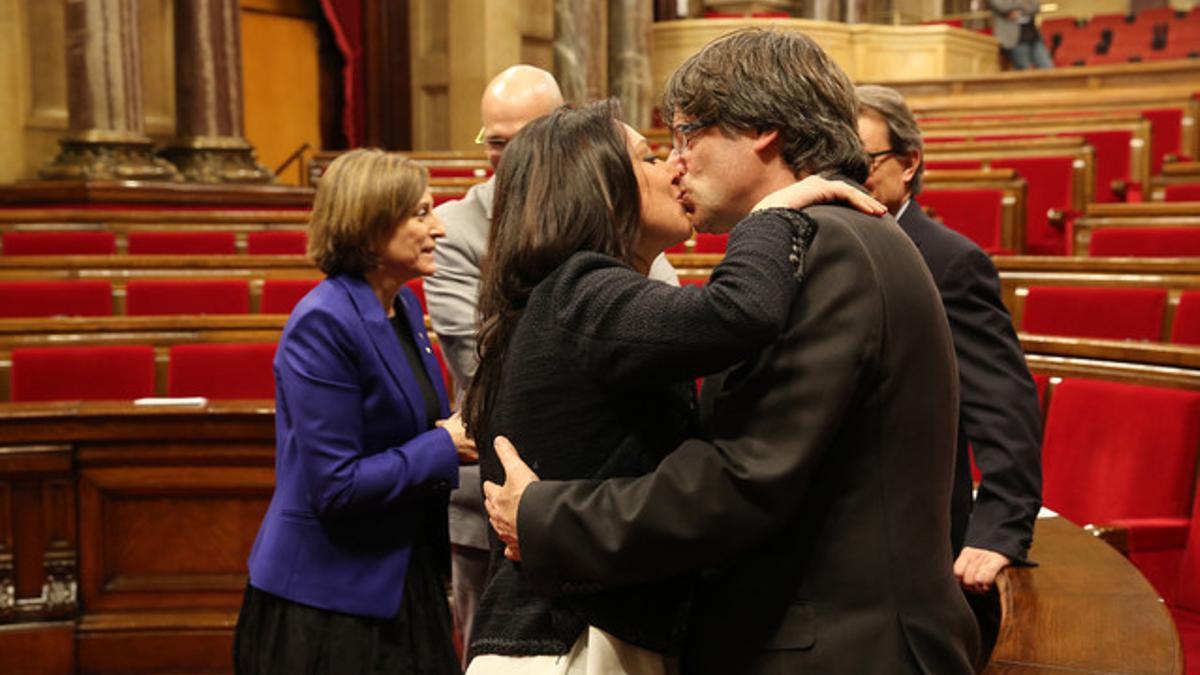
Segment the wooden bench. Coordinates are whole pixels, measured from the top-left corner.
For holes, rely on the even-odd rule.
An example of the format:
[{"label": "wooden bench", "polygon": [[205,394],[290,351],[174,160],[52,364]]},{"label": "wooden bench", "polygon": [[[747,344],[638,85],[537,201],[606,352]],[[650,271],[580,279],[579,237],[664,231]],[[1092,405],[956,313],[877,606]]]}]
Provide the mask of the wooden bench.
[{"label": "wooden bench", "polygon": [[1190,161],[1188,162],[1177,162],[1164,164],[1162,174],[1151,178],[1149,193],[1149,198],[1154,201],[1164,201],[1166,196],[1166,188],[1171,185],[1190,184],[1200,184],[1200,161]]},{"label": "wooden bench", "polygon": [[1191,227],[1200,225],[1200,202],[1142,202],[1140,203],[1108,204],[1090,204],[1085,214],[1075,221],[1073,243],[1070,255],[1087,257],[1093,233],[1097,230],[1104,228],[1146,228]]},{"label": "wooden bench", "polygon": [[1005,257],[999,256],[993,259],[1000,276],[1002,299],[1012,315],[1014,324],[1018,329],[1021,325],[1025,297],[1032,286],[1083,286],[1129,288],[1162,288],[1168,290],[1168,303],[1164,317],[1163,340],[1169,338],[1180,295],[1184,291],[1200,289],[1200,259],[1148,259],[1136,260],[1117,258],[1074,258],[1018,256]]}]

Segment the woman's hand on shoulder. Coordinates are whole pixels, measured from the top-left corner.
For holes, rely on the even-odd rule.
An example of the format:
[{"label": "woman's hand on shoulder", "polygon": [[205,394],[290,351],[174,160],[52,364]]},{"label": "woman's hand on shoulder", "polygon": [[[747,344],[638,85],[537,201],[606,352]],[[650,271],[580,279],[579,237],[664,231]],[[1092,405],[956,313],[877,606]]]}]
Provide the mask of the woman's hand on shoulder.
[{"label": "woman's hand on shoulder", "polygon": [[472,464],[478,462],[478,453],[475,442],[468,434],[459,412],[455,412],[451,417],[436,422],[437,426],[446,429],[450,434],[456,448],[460,464]]},{"label": "woman's hand on shoulder", "polygon": [[766,196],[753,208],[752,212],[768,208],[786,208],[799,209],[814,205],[839,201],[844,201],[865,214],[880,216],[887,212],[886,207],[868,194],[845,182],[829,180],[816,175],[811,175],[805,178]]}]

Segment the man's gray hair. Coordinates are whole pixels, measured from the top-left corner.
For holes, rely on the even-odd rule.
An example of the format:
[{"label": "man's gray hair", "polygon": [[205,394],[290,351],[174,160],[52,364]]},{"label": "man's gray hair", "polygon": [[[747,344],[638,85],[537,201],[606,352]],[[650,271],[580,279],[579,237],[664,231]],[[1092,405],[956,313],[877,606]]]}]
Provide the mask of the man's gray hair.
[{"label": "man's gray hair", "polygon": [[677,69],[666,84],[663,106],[664,118],[670,122],[678,111],[705,123],[719,125],[725,132],[778,130],[782,157],[796,175],[839,173],[859,182],[865,181],[870,170],[857,133],[857,106],[851,81],[812,39],[800,33],[750,28],[715,39]]},{"label": "man's gray hair", "polygon": [[887,125],[890,147],[897,155],[905,155],[914,150],[921,151],[921,159],[909,183],[908,187],[913,197],[920,193],[924,168],[924,156],[922,135],[919,126],[903,96],[892,88],[876,85],[863,85],[856,88],[856,93],[862,112],[870,111],[879,116]]}]

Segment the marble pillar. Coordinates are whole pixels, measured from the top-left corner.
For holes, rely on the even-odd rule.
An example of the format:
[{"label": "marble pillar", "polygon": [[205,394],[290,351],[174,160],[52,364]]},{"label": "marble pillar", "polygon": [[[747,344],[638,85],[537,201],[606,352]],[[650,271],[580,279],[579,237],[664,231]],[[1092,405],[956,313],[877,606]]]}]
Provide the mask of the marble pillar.
[{"label": "marble pillar", "polygon": [[173,166],[154,155],[152,142],[144,133],[140,51],[140,42],[137,30],[137,0],[66,0],[65,7],[69,132],[60,140],[61,150],[58,156],[40,172],[42,178],[82,180],[173,180],[179,177]]},{"label": "marble pillar", "polygon": [[238,0],[190,0],[176,3],[174,13],[176,105],[177,123],[175,140],[161,153],[176,165],[187,180],[208,183],[263,183],[275,180],[273,172],[257,163],[253,148],[244,137],[240,23]]},{"label": "marble pillar", "polygon": [[555,32],[554,53],[555,73],[566,101],[574,103],[583,103],[603,98],[608,95],[608,78],[607,74],[608,58],[608,0],[555,0]]},{"label": "marble pillar", "polygon": [[654,106],[650,60],[653,11],[651,4],[640,0],[609,0],[608,92],[620,101],[625,121],[635,128],[645,128],[651,126],[652,111]]}]

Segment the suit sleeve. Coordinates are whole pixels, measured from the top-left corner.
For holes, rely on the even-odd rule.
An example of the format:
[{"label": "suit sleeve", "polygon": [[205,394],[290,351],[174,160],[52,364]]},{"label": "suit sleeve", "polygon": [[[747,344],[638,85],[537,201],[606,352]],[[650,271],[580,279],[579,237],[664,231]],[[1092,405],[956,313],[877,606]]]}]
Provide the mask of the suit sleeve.
[{"label": "suit sleeve", "polygon": [[1037,394],[1009,315],[1001,301],[998,275],[988,256],[976,248],[960,256],[949,266],[939,284],[953,336],[960,377],[960,423],[970,442],[982,477],[967,531],[965,545],[995,551],[1018,561],[1025,560],[1041,498],[1041,414]]},{"label": "suit sleeve", "polygon": [[473,231],[478,225],[472,218],[485,218],[481,206],[477,213],[468,210],[465,205],[456,210],[443,211],[447,233],[435,248],[436,273],[423,281],[432,327],[437,336],[449,368],[457,385],[463,389],[474,375],[477,365],[475,334],[479,275],[479,253],[471,244],[471,237],[481,233]]},{"label": "suit sleeve", "polygon": [[778,337],[785,324],[798,287],[803,255],[816,234],[816,224],[798,210],[772,209],[749,216],[733,230],[727,253],[704,286],[673,287],[652,281],[600,254],[577,255],[569,261],[553,292],[558,322],[577,359],[600,380],[616,387],[674,382],[721,370],[749,357]]},{"label": "suit sleeve", "polygon": [[458,485],[457,451],[447,430],[436,428],[416,435],[407,441],[374,454],[367,454],[364,439],[365,416],[363,381],[353,339],[342,324],[330,314],[314,310],[300,317],[280,346],[279,386],[290,421],[296,451],[302,465],[313,510],[319,517],[328,519],[385,508],[406,498],[430,481],[443,481],[449,486]]},{"label": "suit sleeve", "polygon": [[825,240],[823,230],[814,242],[789,327],[758,361],[734,368],[714,403],[712,442],[690,439],[665,457],[653,473],[636,478],[601,481],[536,482],[527,487],[519,507],[518,530],[525,574],[546,593],[590,591],[653,580],[725,560],[765,539],[796,517],[814,474],[852,402],[865,385],[859,380],[879,354],[881,304],[867,261],[853,255],[845,239]]}]

